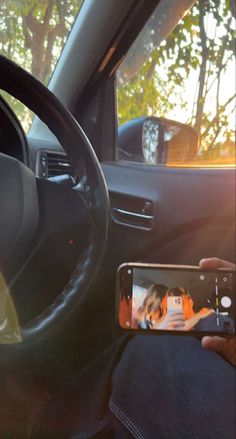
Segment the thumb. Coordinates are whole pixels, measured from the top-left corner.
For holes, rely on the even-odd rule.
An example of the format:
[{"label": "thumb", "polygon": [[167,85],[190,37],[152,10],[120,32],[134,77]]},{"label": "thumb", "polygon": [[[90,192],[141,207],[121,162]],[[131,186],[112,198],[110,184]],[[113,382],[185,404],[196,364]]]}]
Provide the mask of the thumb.
[{"label": "thumb", "polygon": [[216,336],[210,337],[211,336],[207,336],[203,337],[201,342],[204,349],[216,352],[220,354],[224,354],[226,341],[224,338]]}]

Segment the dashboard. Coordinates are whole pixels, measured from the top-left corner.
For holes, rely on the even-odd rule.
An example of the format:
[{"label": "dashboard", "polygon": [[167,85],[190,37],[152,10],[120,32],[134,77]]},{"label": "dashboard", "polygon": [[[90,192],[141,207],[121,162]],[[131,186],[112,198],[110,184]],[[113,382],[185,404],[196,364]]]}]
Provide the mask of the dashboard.
[{"label": "dashboard", "polygon": [[29,137],[27,138],[20,122],[11,108],[2,96],[0,94],[0,153],[2,153],[13,157],[30,167],[37,177],[60,183],[66,183],[73,182],[75,178],[75,171],[71,161],[67,156],[60,144],[56,142],[44,141]]}]

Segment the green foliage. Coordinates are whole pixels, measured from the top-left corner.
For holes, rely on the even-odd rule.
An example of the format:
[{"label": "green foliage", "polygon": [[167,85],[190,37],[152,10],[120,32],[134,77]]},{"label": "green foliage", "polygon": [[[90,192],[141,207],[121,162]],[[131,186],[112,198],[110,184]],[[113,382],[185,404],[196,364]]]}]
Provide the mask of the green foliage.
[{"label": "green foliage", "polygon": [[[158,55],[156,51],[152,57],[152,59],[146,62],[135,80],[131,80],[123,87],[121,92],[119,93],[118,110],[119,123],[121,124],[141,115],[150,115],[159,112],[157,113],[162,116],[166,113],[167,107],[170,111],[173,107],[170,99],[163,102],[162,95],[164,93],[168,93],[170,97],[174,91],[172,82],[167,83],[167,81],[158,77],[158,74],[154,74],[154,69],[158,60]],[[168,92],[167,90],[167,84],[168,86]]]},{"label": "green foliage", "polygon": [[[1,41],[0,39],[0,52],[7,57],[15,61],[43,82],[47,84],[58,59],[74,20],[82,3],[82,0],[1,0],[0,15]],[[7,97],[10,104],[16,112],[26,130],[30,126],[32,115],[23,105],[12,98]]]},{"label": "green foliage", "polygon": [[[165,41],[153,51],[151,55],[138,73],[118,91],[118,116],[119,124],[122,124],[133,118],[148,115],[173,117],[175,107],[178,121],[178,113],[185,109],[188,116],[182,122],[191,124],[199,132],[201,148],[199,160],[209,159],[209,154],[220,159],[227,149],[232,153],[230,161],[235,161],[235,153],[232,148],[232,140],[234,136],[234,126],[232,122],[232,113],[234,109],[235,97],[235,84],[231,81],[226,90],[225,83],[230,68],[235,73],[233,64],[235,48],[235,20],[232,15],[232,2],[225,0],[216,0],[212,1],[198,0],[190,11],[178,24]],[[189,84],[192,80],[192,97],[186,96],[186,90]]]}]

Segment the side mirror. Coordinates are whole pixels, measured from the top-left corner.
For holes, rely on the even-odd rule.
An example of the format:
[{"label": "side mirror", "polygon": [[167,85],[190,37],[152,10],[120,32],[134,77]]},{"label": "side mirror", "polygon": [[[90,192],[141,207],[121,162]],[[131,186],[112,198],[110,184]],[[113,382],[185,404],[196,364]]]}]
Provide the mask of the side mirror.
[{"label": "side mirror", "polygon": [[199,144],[199,138],[195,129],[188,125],[164,118],[150,117],[142,117],[128,122],[118,128],[118,139],[119,159],[122,160],[140,162],[155,165],[155,164],[170,165],[184,164],[195,161]]}]

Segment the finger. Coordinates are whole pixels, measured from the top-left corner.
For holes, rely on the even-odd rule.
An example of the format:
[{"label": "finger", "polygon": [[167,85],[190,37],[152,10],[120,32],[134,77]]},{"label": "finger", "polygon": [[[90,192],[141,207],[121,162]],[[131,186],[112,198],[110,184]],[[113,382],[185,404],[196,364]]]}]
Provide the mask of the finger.
[{"label": "finger", "polygon": [[231,262],[215,257],[210,257],[212,258],[204,258],[200,260],[199,264],[200,268],[207,269],[211,269],[211,268],[215,269],[220,268],[235,269],[236,265]]},{"label": "finger", "polygon": [[183,321],[174,321],[169,324],[170,329],[180,329],[185,327],[183,326],[185,326]]},{"label": "finger", "polygon": [[178,317],[172,317],[168,319],[168,321],[170,324],[175,323],[176,323],[184,325],[185,323],[183,317],[184,316],[180,316]]},{"label": "finger", "polygon": [[174,320],[172,319],[176,320],[174,319],[179,319],[183,320],[183,315],[181,312],[177,311],[174,311],[176,312],[168,312],[168,315],[169,319]]},{"label": "finger", "polygon": [[207,336],[202,339],[202,344],[203,348],[217,352],[233,365],[236,366],[236,340],[235,336],[225,339],[217,336],[211,337]]},{"label": "finger", "polygon": [[207,350],[210,350],[216,352],[220,354],[223,354],[225,349],[226,339],[225,339],[221,337],[215,336],[209,337],[211,336],[206,336],[202,338],[202,347]]}]

